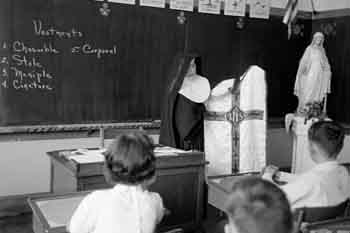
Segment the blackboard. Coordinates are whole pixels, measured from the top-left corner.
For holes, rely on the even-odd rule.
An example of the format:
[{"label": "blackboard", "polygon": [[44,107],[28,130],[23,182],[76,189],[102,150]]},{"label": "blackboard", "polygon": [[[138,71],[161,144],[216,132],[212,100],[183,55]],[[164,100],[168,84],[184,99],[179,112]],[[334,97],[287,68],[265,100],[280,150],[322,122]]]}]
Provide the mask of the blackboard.
[{"label": "blackboard", "polygon": [[109,4],[111,12],[109,16],[103,16],[100,12],[101,3],[87,0],[2,0],[0,8],[0,126],[94,123],[99,122],[114,122],[150,119],[159,119],[163,90],[168,69],[175,54],[184,49],[185,27],[177,22],[178,12],[164,9],[116,4]]},{"label": "blackboard", "polygon": [[[237,17],[200,13],[196,9],[192,12],[185,12],[185,24],[178,23],[179,11],[163,8],[144,7],[139,5],[118,4],[109,2],[110,16],[102,16],[100,12],[101,2],[92,0],[2,0],[0,10],[0,126],[56,125],[110,123],[130,121],[159,120],[167,74],[175,55],[180,52],[197,52],[201,57],[202,74],[208,78],[212,88],[222,80],[232,77],[239,77],[251,65],[259,65],[265,70],[268,88],[268,117],[283,119],[284,115],[295,110],[297,102],[293,92],[294,82],[299,60],[309,41],[311,29],[311,20],[298,20],[304,29],[303,34],[294,35],[288,41],[286,28],[280,16],[271,16],[269,20],[245,18],[245,26],[241,29],[235,26]],[[41,78],[43,85],[17,86],[21,75],[16,70],[27,72],[28,76],[45,71],[45,75],[50,77]],[[28,77],[20,81],[30,83],[32,78]],[[45,49],[49,52],[39,52],[32,49]],[[23,50],[23,44],[28,51],[16,51]],[[22,60],[25,55],[27,64]]]}]

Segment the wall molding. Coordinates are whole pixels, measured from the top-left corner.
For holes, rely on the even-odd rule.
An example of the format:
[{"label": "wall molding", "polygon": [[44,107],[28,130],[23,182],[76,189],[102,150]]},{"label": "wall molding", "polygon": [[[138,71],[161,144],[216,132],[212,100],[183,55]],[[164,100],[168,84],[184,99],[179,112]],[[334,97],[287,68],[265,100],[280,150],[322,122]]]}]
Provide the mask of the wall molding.
[{"label": "wall molding", "polygon": [[341,9],[325,11],[319,12],[313,15],[312,16],[312,20],[326,19],[329,18],[336,18],[350,16],[350,8],[346,9]]}]

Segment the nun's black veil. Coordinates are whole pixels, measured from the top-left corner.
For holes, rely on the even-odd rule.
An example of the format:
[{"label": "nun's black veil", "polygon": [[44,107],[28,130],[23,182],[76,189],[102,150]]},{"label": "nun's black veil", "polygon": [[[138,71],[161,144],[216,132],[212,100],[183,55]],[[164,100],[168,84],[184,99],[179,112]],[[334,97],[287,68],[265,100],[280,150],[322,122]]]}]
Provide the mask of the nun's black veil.
[{"label": "nun's black veil", "polygon": [[199,57],[194,54],[178,54],[175,58],[168,76],[165,88],[164,98],[161,115],[161,123],[159,143],[164,145],[174,147],[179,147],[176,142],[175,128],[174,119],[174,107],[176,99],[178,92],[182,85],[184,79],[188,71],[192,59],[195,59],[197,70],[197,74],[201,74],[200,69],[201,66]]}]

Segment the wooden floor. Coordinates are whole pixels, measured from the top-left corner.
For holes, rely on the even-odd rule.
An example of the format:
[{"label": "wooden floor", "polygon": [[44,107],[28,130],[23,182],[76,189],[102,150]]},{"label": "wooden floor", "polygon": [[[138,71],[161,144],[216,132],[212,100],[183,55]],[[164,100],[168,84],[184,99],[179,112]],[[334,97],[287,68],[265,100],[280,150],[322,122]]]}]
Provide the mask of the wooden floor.
[{"label": "wooden floor", "polygon": [[[15,216],[9,217],[4,217],[0,218],[0,233],[33,233],[32,226],[32,215],[31,213],[27,213],[19,215]],[[212,207],[208,207],[208,214],[203,226],[204,233],[224,233],[223,228],[223,221],[218,220],[222,218],[218,216],[218,211],[217,211]]]}]

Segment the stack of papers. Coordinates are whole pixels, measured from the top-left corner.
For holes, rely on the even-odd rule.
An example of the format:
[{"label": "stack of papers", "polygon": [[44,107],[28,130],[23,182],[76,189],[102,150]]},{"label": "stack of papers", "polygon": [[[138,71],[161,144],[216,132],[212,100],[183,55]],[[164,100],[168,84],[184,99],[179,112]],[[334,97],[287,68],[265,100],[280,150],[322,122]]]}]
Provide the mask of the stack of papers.
[{"label": "stack of papers", "polygon": [[79,149],[75,151],[72,151],[68,158],[78,163],[99,163],[104,162],[104,155],[102,154],[105,150],[106,149],[96,150]]},{"label": "stack of papers", "polygon": [[[104,162],[104,157],[103,153],[105,149],[78,149],[76,150],[63,153],[61,155],[68,159],[76,162],[85,164],[88,163],[100,163]],[[191,153],[193,151],[187,151],[175,148],[164,146],[166,147],[155,147],[154,152],[156,157],[167,156],[176,156],[179,154],[187,153]]]},{"label": "stack of papers", "polygon": [[162,147],[156,147],[154,150],[155,155],[156,157],[161,156],[176,156],[180,153],[189,153],[192,151],[187,151],[175,148],[164,146]]}]

